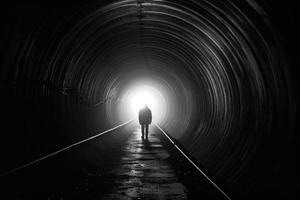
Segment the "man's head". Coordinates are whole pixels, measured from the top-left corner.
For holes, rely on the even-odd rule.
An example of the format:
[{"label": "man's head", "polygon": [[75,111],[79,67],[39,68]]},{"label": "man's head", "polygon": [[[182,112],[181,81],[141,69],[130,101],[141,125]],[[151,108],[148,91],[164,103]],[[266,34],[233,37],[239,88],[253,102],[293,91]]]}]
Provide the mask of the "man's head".
[{"label": "man's head", "polygon": [[144,103],[142,107],[142,109],[148,108],[148,107],[147,103]]}]

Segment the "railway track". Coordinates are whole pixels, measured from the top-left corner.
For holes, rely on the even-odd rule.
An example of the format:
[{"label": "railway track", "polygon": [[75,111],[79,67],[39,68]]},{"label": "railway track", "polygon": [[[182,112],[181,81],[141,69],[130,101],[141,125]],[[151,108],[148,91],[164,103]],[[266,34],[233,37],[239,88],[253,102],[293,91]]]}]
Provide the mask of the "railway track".
[{"label": "railway track", "polygon": [[[155,124],[157,130],[153,130],[155,133],[153,137],[153,144],[158,145],[157,139],[159,137],[158,141],[163,140],[161,143],[169,147],[167,149],[173,148],[173,153],[170,153],[170,157],[174,157],[172,162],[171,158],[172,165],[178,165],[177,161],[184,162],[185,164],[184,168],[188,165],[190,165],[186,168],[190,168],[193,171],[198,171],[191,174],[186,180],[193,179],[195,178],[193,176],[201,176],[201,179],[197,179],[196,182],[191,183],[195,185],[202,184],[203,180],[206,180],[206,185],[210,185],[210,191],[208,192],[207,186],[202,188],[208,193],[213,193],[214,199],[231,199],[229,195],[198,166],[183,148],[181,148],[171,136],[165,131],[159,125]],[[124,123],[105,131],[83,140],[74,143],[66,147],[44,156],[40,158],[17,167],[5,172],[1,174],[1,177],[5,177],[7,179],[16,172],[21,173],[21,171],[34,166],[37,167],[39,163],[44,162],[61,154],[73,148],[78,147],[85,144],[85,143],[92,142],[103,137],[105,135],[111,135],[109,133],[122,134],[115,131],[125,129],[124,126],[131,124],[132,120],[129,121]],[[140,136],[134,140],[129,140],[130,147],[127,147],[128,151],[131,152],[138,147],[145,151],[145,143],[141,142]],[[150,152],[149,149],[149,143],[152,144],[150,140],[147,147],[146,152],[134,152],[134,155],[137,155],[139,159],[142,157],[142,159],[149,160],[149,158],[145,159],[144,155],[149,155],[154,157],[157,153],[154,147]],[[128,132],[128,138],[132,137],[132,130],[123,132]],[[131,159],[132,163],[136,165],[135,157]],[[142,169],[130,169],[136,171],[141,172]],[[165,161],[161,162],[156,165],[164,165]],[[185,171],[186,169],[180,169],[180,166],[176,167],[181,171]],[[186,199],[195,199],[195,195],[191,198]],[[164,149],[159,149],[160,153]],[[156,162],[153,157],[152,162]],[[129,153],[128,157],[133,156]],[[143,182],[145,180],[140,177],[140,178]],[[199,175],[195,175],[195,173],[201,174]],[[137,132],[137,128],[134,130]],[[195,190],[194,193],[198,193]],[[117,177],[116,179],[121,179]]]}]

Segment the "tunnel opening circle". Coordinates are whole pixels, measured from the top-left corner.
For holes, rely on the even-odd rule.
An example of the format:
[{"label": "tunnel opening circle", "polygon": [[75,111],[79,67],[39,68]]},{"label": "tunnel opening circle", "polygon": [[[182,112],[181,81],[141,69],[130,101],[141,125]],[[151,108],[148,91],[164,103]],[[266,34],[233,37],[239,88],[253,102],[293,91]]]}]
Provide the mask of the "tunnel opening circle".
[{"label": "tunnel opening circle", "polygon": [[153,118],[153,123],[159,123],[163,121],[166,117],[168,108],[167,104],[166,99],[160,90],[152,86],[146,85],[135,85],[126,89],[123,94],[120,98],[120,102],[118,110],[118,114],[120,119],[125,120],[123,119],[130,120],[137,120],[139,111],[144,105],[148,105],[148,106],[152,112]]}]

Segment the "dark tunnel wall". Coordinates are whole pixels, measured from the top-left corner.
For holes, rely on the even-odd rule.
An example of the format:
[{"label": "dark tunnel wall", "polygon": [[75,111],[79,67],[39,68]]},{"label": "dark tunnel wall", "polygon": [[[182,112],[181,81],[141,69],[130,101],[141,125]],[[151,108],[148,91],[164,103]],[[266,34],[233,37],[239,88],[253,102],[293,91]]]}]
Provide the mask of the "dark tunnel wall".
[{"label": "dark tunnel wall", "polygon": [[[283,186],[296,171],[295,148],[294,121],[297,98],[295,94],[297,87],[295,75],[297,71],[293,53],[297,40],[293,47],[285,30],[295,31],[295,25],[291,21],[293,16],[290,12],[292,5],[282,8],[275,3],[264,1],[257,3],[253,1],[180,1],[130,0],[128,1],[90,1],[58,3],[54,1],[42,3],[13,3],[2,8],[1,55],[1,88],[2,122],[5,129],[1,147],[3,151],[9,146],[15,146],[13,154],[5,156],[7,165],[5,169],[75,141],[124,122],[119,117],[121,98],[130,84],[145,80],[158,87],[167,103],[166,114],[159,124],[185,147],[214,178],[231,191],[245,195],[250,194],[254,196],[279,189],[283,195],[291,195],[296,186],[292,184]],[[19,158],[20,150],[24,155]]]}]

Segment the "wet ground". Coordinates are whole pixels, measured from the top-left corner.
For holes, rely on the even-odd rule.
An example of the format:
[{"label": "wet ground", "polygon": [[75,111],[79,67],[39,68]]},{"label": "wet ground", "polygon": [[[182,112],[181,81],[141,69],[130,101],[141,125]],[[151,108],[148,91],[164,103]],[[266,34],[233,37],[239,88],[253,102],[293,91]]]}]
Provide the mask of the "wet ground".
[{"label": "wet ground", "polygon": [[187,161],[172,145],[161,132],[154,126],[150,126],[150,132],[148,140],[142,140],[140,136],[140,128],[136,124],[132,123],[92,141],[88,142],[66,152],[9,176],[1,178],[2,190],[0,199],[100,199],[159,199],[163,200],[174,199],[224,199],[212,185],[198,172]]},{"label": "wet ground", "polygon": [[109,173],[113,174],[114,180],[112,191],[104,196],[105,199],[182,199],[186,199],[185,187],[178,179],[171,164],[168,160],[170,155],[163,146],[161,141],[154,133],[150,134],[148,140],[144,139],[142,140],[140,136],[140,132],[139,128],[135,128],[126,143],[122,148],[124,153],[120,159],[120,165],[109,172]]}]

